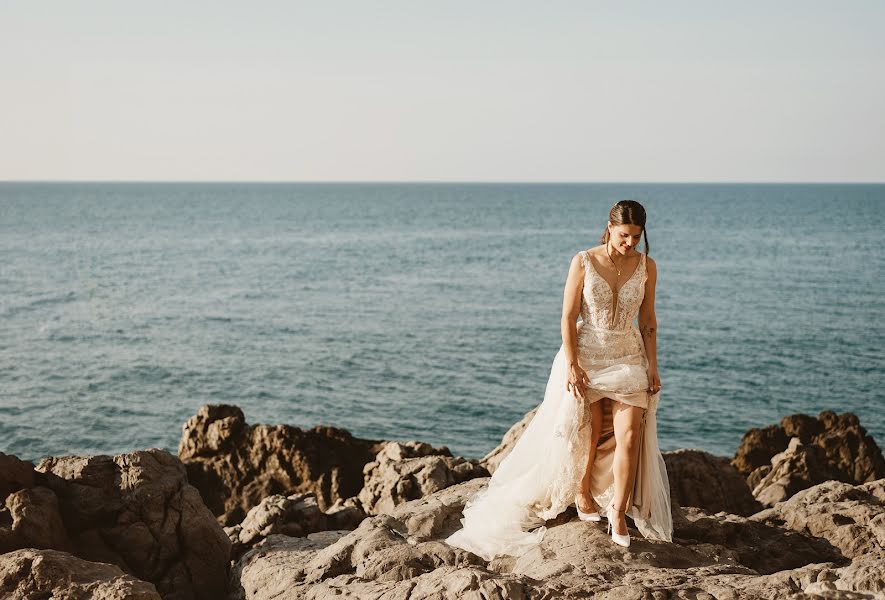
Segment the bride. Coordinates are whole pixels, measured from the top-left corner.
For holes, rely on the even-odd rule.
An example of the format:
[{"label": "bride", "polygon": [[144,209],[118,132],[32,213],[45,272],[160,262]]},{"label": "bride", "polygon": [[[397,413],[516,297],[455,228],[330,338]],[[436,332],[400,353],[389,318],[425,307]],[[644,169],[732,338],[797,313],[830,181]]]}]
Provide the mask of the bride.
[{"label": "bride", "polygon": [[[639,202],[624,199],[613,206],[599,246],[578,253],[572,259],[565,285],[561,328],[563,343],[554,359],[543,400],[531,422],[485,486],[467,500],[461,521],[463,526],[445,541],[489,560],[501,555],[520,556],[541,541],[546,531],[545,523],[574,504],[581,520],[600,521],[599,508],[604,507],[613,542],[628,547],[630,539],[626,515],[646,539],[672,541],[672,521],[666,467],[657,444],[656,417],[661,385],[657,367],[655,302],[656,264],[648,255],[645,210]],[[635,249],[644,235],[644,254]]]}]

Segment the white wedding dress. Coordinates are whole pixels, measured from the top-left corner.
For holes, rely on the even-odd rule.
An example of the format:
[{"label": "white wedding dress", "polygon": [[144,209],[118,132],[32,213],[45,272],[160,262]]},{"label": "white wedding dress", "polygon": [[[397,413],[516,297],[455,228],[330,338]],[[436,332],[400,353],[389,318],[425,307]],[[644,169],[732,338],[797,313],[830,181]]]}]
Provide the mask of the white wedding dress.
[{"label": "white wedding dress", "polygon": [[[660,395],[648,393],[647,362],[644,344],[635,321],[643,297],[647,275],[645,254],[632,274],[616,295],[597,271],[585,250],[581,255],[584,271],[581,318],[577,325],[578,361],[589,377],[584,401],[579,400],[566,390],[568,371],[562,346],[555,356],[543,400],[536,414],[510,452],[499,465],[487,485],[467,500],[461,521],[464,526],[446,539],[448,544],[470,551],[488,560],[500,555],[520,556],[541,541],[546,531],[545,521],[554,518],[573,504],[587,465],[590,440],[590,404],[606,397],[645,409],[642,420],[636,476],[628,503],[627,514],[646,539],[672,541],[672,522],[667,471],[658,446],[655,415]],[[614,496],[613,460],[615,444],[610,411],[604,411],[601,436],[591,475],[591,493],[598,505],[605,508]]]}]

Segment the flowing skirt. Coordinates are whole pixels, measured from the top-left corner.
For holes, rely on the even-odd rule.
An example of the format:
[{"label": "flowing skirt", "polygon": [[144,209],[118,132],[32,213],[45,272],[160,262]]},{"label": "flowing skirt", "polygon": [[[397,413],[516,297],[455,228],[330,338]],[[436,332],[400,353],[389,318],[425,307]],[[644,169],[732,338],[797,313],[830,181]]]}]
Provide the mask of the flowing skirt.
[{"label": "flowing skirt", "polygon": [[[645,351],[635,327],[620,331],[595,328],[580,322],[578,326],[578,360],[590,379],[584,401],[579,400],[566,390],[568,370],[562,345],[554,358],[543,401],[534,417],[509,453],[501,462],[486,486],[469,498],[463,512],[462,527],[445,540],[448,544],[470,551],[488,561],[500,555],[519,556],[540,543],[546,532],[545,522],[555,517],[572,505],[587,466],[590,444],[591,403],[607,397],[645,409],[641,427],[636,476],[629,497],[627,513],[645,538],[672,542],[672,520],[666,467],[657,443],[656,412],[660,394],[648,394]],[[591,475],[591,494],[600,506],[608,506],[614,494],[613,464],[615,441],[610,419],[603,419],[600,439]]]}]

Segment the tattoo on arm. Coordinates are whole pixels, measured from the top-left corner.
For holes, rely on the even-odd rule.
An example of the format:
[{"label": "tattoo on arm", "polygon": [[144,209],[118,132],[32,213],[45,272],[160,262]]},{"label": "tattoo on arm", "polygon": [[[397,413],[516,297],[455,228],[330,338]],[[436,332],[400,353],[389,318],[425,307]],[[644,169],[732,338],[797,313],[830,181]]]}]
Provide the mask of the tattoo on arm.
[{"label": "tattoo on arm", "polygon": [[648,325],[646,326],[645,326],[641,329],[641,333],[643,337],[650,337],[654,335],[656,330],[656,328],[652,326]]}]

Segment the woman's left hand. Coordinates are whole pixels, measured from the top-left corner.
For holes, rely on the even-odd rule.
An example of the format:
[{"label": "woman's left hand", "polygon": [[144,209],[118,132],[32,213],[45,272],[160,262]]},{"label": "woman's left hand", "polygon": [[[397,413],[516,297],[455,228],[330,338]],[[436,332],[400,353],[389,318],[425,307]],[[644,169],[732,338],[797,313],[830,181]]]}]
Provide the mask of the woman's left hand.
[{"label": "woman's left hand", "polygon": [[661,384],[658,370],[655,366],[655,368],[649,368],[647,372],[648,376],[649,386],[647,390],[650,394],[655,394],[659,392],[661,388]]}]

